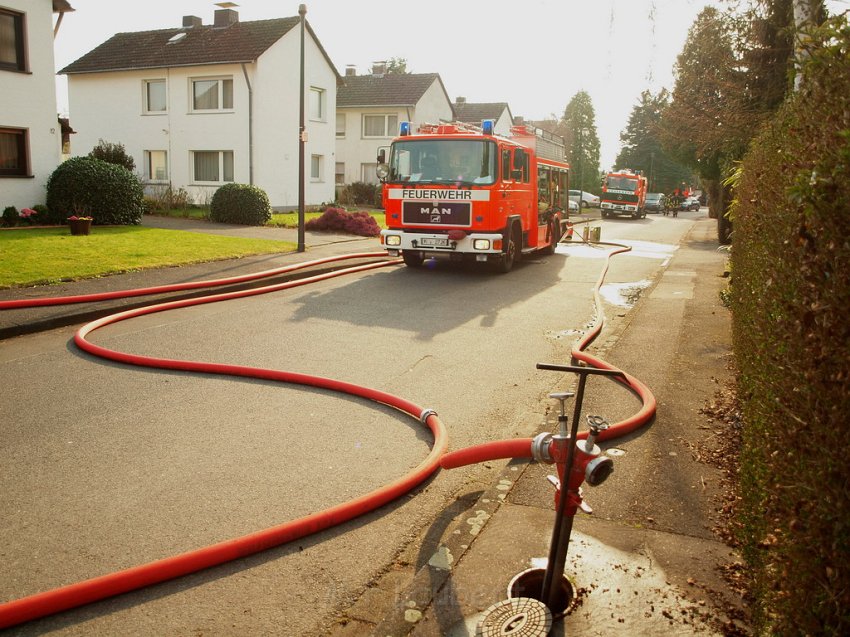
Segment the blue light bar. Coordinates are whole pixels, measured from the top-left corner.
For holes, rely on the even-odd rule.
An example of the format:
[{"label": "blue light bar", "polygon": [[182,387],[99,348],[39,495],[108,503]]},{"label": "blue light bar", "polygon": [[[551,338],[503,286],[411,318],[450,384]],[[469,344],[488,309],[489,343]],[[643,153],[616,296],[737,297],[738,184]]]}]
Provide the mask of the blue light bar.
[{"label": "blue light bar", "polygon": [[490,135],[494,134],[495,120],[491,119],[486,119],[482,121],[482,125],[481,127],[484,134]]},{"label": "blue light bar", "polygon": [[400,124],[400,135],[402,136],[406,136],[410,135],[410,122],[406,121],[402,121]]}]

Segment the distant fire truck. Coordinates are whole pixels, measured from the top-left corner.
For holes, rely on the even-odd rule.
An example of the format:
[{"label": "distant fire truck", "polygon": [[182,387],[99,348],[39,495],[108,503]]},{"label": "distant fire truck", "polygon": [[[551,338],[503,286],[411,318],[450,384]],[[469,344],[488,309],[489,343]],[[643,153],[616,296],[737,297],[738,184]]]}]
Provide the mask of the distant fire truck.
[{"label": "distant fire truck", "polygon": [[603,179],[602,191],[600,207],[602,217],[606,218],[612,215],[629,215],[636,219],[646,216],[645,201],[647,186],[647,179],[639,172],[633,172],[627,169],[608,173]]},{"label": "distant fire truck", "polygon": [[417,267],[431,257],[489,262],[502,272],[509,272],[521,255],[537,251],[553,253],[557,243],[570,226],[568,217],[569,165],[564,162],[564,144],[559,137],[529,126],[513,126],[508,137],[494,135],[494,120],[485,120],[480,127],[461,124],[422,124],[414,135],[408,122],[401,122],[400,136],[394,139],[388,153],[382,148],[378,155],[378,173],[383,183],[383,201],[388,229],[381,231],[381,242],[391,256],[401,256],[408,266]]}]

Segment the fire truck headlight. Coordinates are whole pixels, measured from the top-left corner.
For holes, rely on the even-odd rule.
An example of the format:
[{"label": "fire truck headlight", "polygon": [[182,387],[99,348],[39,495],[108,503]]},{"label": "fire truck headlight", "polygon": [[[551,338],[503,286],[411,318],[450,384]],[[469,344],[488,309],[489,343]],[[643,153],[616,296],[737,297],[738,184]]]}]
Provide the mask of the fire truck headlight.
[{"label": "fire truck headlight", "polygon": [[385,235],[385,245],[390,246],[401,246],[401,237],[398,235]]},{"label": "fire truck headlight", "polygon": [[491,245],[489,239],[475,239],[473,243],[473,248],[476,250],[489,250]]},{"label": "fire truck headlight", "polygon": [[377,165],[376,170],[377,175],[381,180],[385,180],[389,174],[389,168],[387,164],[383,163]]}]

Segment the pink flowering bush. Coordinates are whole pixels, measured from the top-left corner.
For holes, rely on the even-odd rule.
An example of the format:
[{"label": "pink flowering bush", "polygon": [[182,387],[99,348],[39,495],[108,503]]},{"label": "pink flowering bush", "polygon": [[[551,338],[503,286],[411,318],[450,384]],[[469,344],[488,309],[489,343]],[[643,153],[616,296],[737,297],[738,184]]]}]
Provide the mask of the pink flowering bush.
[{"label": "pink flowering bush", "polygon": [[365,211],[348,212],[341,208],[329,207],[325,211],[322,216],[308,221],[305,225],[305,229],[316,231],[342,232],[359,236],[376,237],[380,235],[380,228],[374,218]]}]

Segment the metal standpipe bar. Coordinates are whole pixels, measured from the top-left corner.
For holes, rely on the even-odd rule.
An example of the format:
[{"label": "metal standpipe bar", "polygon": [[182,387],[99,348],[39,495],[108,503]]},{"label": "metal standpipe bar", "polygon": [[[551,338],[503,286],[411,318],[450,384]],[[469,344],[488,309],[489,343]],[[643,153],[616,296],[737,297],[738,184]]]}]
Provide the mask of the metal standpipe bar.
[{"label": "metal standpipe bar", "polygon": [[551,610],[557,607],[573,523],[574,514],[565,515],[569,500],[569,484],[575,457],[575,448],[584,394],[588,375],[617,376],[625,376],[621,370],[610,370],[584,366],[549,364],[539,363],[535,366],[539,369],[571,372],[579,374],[579,381],[570,433],[567,459],[561,480],[561,487],[547,565],[541,592],[541,598]]}]

